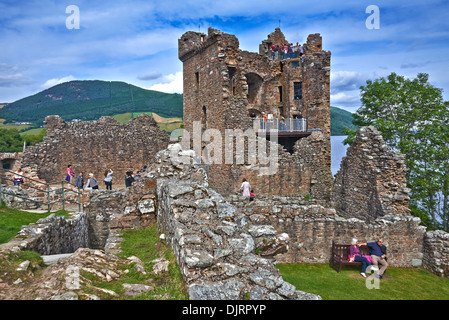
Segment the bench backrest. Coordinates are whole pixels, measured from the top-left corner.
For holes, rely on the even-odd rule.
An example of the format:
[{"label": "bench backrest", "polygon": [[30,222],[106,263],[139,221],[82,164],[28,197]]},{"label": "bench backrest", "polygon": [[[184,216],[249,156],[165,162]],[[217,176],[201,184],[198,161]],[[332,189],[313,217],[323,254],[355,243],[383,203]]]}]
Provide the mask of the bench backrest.
[{"label": "bench backrest", "polygon": [[[350,244],[338,244],[334,242],[332,244],[332,255],[335,257],[339,257],[343,259],[348,259],[349,253]],[[362,245],[360,248],[361,255],[370,255],[370,251],[368,246]]]}]

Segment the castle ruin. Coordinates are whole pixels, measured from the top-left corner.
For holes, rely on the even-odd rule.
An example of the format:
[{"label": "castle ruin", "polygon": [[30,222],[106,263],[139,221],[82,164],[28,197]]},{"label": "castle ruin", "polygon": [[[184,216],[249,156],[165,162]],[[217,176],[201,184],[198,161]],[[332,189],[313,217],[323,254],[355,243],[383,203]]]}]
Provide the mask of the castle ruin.
[{"label": "castle ruin", "polygon": [[[279,168],[272,176],[261,176],[258,164],[222,164],[206,167],[196,162],[198,153],[183,148],[181,143],[169,144],[167,139],[150,152],[134,159],[140,165],[149,164],[140,180],[130,188],[118,188],[114,190],[91,190],[89,201],[84,204],[84,213],[76,217],[75,222],[67,224],[53,218],[46,221],[48,231],[39,233],[27,228],[16,239],[0,247],[12,250],[18,247],[36,251],[49,248],[55,228],[59,229],[62,239],[114,254],[120,250],[120,235],[123,230],[144,227],[155,222],[174,252],[191,299],[243,299],[247,294],[252,299],[320,299],[320,297],[299,291],[284,281],[273,265],[273,261],[291,263],[327,263],[331,259],[331,242],[347,243],[354,237],[365,243],[382,236],[388,248],[388,261],[391,266],[410,267],[421,266],[442,277],[449,276],[449,234],[441,231],[426,231],[419,219],[410,215],[403,156],[387,148],[380,133],[373,127],[360,128],[356,138],[342,162],[341,169],[334,180],[330,172],[330,126],[329,81],[330,53],[322,50],[321,37],[317,34],[309,36],[304,48],[304,59],[271,59],[269,48],[274,43],[283,43],[285,38],[278,28],[261,43],[259,53],[240,51],[236,37],[210,28],[208,34],[188,31],[179,40],[179,57],[184,65],[184,121],[186,130],[193,132],[197,120],[201,130],[216,129],[225,135],[227,129],[246,130],[254,125],[250,113],[264,113],[279,117],[290,118],[301,112],[307,121],[307,130],[288,131],[279,145]],[[85,124],[69,126],[56,116],[49,119],[51,137],[33,149],[35,154],[62,154],[73,137],[72,133],[79,133]],[[141,125],[126,127],[115,125],[107,118],[95,124],[119,138],[119,132],[131,130],[131,137],[145,137],[149,129],[144,123],[146,118],[134,119]],[[111,145],[103,150],[92,141],[103,135],[86,129],[83,146],[95,148],[96,155],[106,155],[113,150],[121,150],[130,140],[112,138]],[[257,190],[256,199],[251,202],[234,193],[243,178],[248,178]],[[38,165],[43,167],[59,159],[43,155]],[[68,246],[60,250],[77,250]],[[301,96],[295,89],[301,88]]]},{"label": "castle ruin", "polygon": [[[280,163],[288,162],[287,168],[281,166],[275,175],[267,176],[261,181],[256,181],[259,174],[254,167],[246,171],[242,167],[218,164],[214,164],[210,169],[209,177],[211,186],[225,194],[232,194],[240,185],[242,178],[252,179],[252,183],[259,194],[310,195],[317,179],[313,176],[320,171],[320,180],[326,191],[314,192],[321,195],[323,200],[329,200],[332,181],[330,164],[330,52],[322,50],[322,37],[318,34],[309,35],[306,42],[303,46],[304,56],[276,59],[271,54],[271,46],[289,44],[279,27],[260,44],[259,53],[240,50],[237,37],[209,27],[208,34],[190,31],[183,34],[179,41],[179,58],[183,63],[184,98],[183,103],[185,131],[194,132],[194,121],[200,122],[202,132],[208,129],[219,130],[225,137],[227,129],[241,129],[256,128],[263,112],[272,123],[277,123],[277,119],[290,123],[301,114],[304,126],[299,130],[278,131],[278,141],[283,148],[280,152]],[[315,153],[317,158],[322,157],[321,164],[313,167],[303,163],[302,156],[308,152],[304,149],[295,150],[295,143],[310,136],[312,131],[321,131],[322,137],[312,137],[312,141],[322,140]],[[289,159],[291,153],[297,161]],[[269,140],[270,131],[265,131]]]}]

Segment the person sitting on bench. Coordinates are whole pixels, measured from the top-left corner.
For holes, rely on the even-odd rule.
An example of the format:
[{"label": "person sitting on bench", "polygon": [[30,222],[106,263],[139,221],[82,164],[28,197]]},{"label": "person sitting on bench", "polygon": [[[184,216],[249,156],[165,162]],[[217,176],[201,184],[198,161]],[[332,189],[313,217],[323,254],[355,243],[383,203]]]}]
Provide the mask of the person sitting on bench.
[{"label": "person sitting on bench", "polygon": [[[351,245],[349,249],[350,254],[349,255],[349,261],[351,262],[353,261],[362,263],[362,266],[361,275],[366,278],[366,269],[371,263],[370,258],[369,260],[366,256],[362,256],[360,252],[360,247],[357,239],[353,238],[351,242]],[[362,243],[364,244],[359,244],[362,245],[366,245],[366,243]]]},{"label": "person sitting on bench", "polygon": [[388,264],[386,260],[386,248],[381,238],[380,238],[375,242],[371,242],[366,245],[371,249],[371,253],[372,263],[374,266],[378,266],[378,264],[381,264],[382,266],[378,273],[378,279],[382,279],[384,273],[388,266]]}]

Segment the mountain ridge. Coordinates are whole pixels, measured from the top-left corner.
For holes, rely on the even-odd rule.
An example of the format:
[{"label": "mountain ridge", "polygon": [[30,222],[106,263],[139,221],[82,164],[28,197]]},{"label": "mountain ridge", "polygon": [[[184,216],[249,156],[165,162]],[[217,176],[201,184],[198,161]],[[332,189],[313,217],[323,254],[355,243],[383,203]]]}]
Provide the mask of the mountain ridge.
[{"label": "mountain ridge", "polygon": [[40,125],[47,115],[57,114],[66,119],[95,120],[102,116],[112,116],[116,114],[130,112],[154,112],[166,117],[182,117],[182,94],[171,94],[145,89],[120,81],[84,80],[75,80],[59,84],[35,94],[6,105],[0,109],[0,118],[5,119],[5,124],[17,121],[31,122],[36,125]]}]

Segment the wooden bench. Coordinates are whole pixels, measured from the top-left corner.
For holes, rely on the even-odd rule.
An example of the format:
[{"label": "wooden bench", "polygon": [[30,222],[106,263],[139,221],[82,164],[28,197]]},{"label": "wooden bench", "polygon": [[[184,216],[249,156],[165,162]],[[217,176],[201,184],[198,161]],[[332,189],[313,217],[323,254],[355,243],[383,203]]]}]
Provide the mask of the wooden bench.
[{"label": "wooden bench", "polygon": [[[338,268],[337,272],[340,273],[342,265],[362,265],[362,262],[351,262],[348,260],[350,244],[338,244],[332,241],[332,250],[330,264],[331,268],[335,268],[333,267],[338,264]],[[361,255],[370,255],[370,251],[368,246],[364,245],[359,247]]]}]

